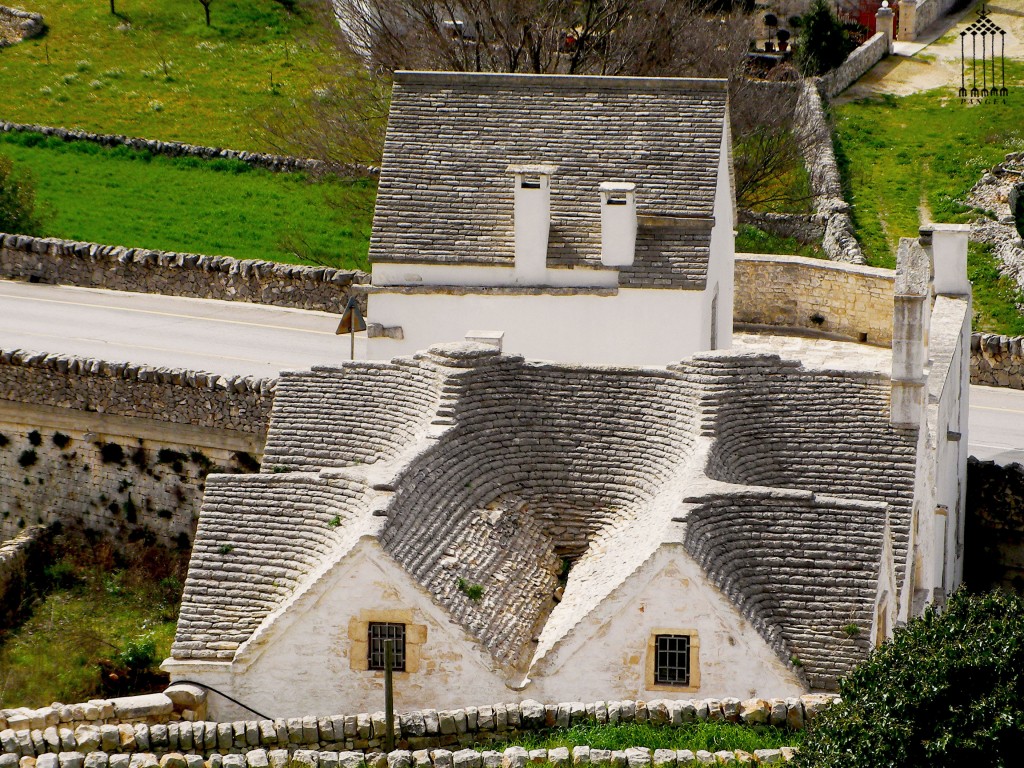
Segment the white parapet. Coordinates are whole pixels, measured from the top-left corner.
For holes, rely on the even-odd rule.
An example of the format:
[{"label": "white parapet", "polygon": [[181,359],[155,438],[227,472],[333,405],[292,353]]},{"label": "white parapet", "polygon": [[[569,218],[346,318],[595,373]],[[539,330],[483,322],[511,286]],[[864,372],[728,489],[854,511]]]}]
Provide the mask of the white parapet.
[{"label": "white parapet", "polygon": [[635,184],[626,182],[605,182],[600,184],[601,208],[601,222],[602,264],[606,266],[632,266],[635,257],[637,228],[637,219],[635,193]]},{"label": "white parapet", "polygon": [[967,251],[970,226],[966,224],[931,224],[921,229],[925,237],[930,229],[932,240],[932,251],[934,274],[934,290],[936,294],[962,296],[971,293],[971,287],[967,274]]},{"label": "white parapet", "polygon": [[507,170],[514,176],[514,209],[513,214],[515,253],[515,276],[518,284],[543,285],[546,277],[546,265],[550,225],[550,181],[558,166],[548,165],[510,165]]}]

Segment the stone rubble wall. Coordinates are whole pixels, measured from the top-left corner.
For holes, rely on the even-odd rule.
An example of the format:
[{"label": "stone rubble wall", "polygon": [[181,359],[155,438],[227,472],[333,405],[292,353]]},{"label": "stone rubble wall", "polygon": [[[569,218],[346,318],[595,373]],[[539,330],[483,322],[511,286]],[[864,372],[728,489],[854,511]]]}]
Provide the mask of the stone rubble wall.
[{"label": "stone rubble wall", "polygon": [[63,354],[0,349],[0,400],[63,408],[262,435],[266,433],[276,380],[242,376],[226,377],[209,373],[106,361]]},{"label": "stone rubble wall", "polygon": [[23,604],[32,592],[31,588],[45,560],[42,553],[49,541],[46,526],[32,526],[15,537],[0,544],[0,626],[7,627],[12,626],[21,614]]},{"label": "stone rubble wall", "polygon": [[[949,13],[961,0],[909,0],[911,2],[916,4],[916,10],[914,14],[914,22],[911,40],[915,40],[941,17]],[[906,4],[908,0],[901,0],[901,5]]]},{"label": "stone rubble wall", "polygon": [[35,37],[42,33],[45,27],[43,16],[38,13],[30,12],[0,4],[0,48],[13,44],[19,41]]},{"label": "stone rubble wall", "polygon": [[347,303],[353,284],[369,283],[369,275],[358,271],[346,271],[331,268],[281,264],[262,260],[240,260],[230,257],[181,253],[0,233],[0,278],[21,279],[37,282],[208,299],[241,301],[310,310],[341,312]]},{"label": "stone rubble wall", "polygon": [[808,172],[813,199],[814,214],[823,222],[824,232],[822,247],[829,259],[861,264],[866,260],[854,233],[849,204],[844,200],[840,174],[834,152],[831,127],[826,114],[817,79],[805,79],[803,83],[795,114],[796,138]]},{"label": "stone rubble wall", "polygon": [[257,469],[272,405],[274,381],[100,361],[66,355],[0,350],[0,541],[17,535],[27,525],[61,523],[103,532],[113,542],[123,546],[141,536],[155,535],[167,545],[187,547],[192,541],[207,472],[251,472]]},{"label": "stone rubble wall", "polygon": [[[194,157],[211,160],[224,159],[242,162],[254,167],[276,172],[315,171],[325,170],[321,161],[290,156],[190,144],[182,142],[155,140],[116,134],[100,134],[78,129],[0,121],[0,132],[30,132],[58,138],[64,141],[86,141],[108,147],[122,146],[159,155],[178,157]],[[372,167],[354,167],[350,170],[357,175],[375,175],[379,169]],[[0,6],[0,17],[3,13],[3,6]],[[39,16],[40,26],[43,19]]]},{"label": "stone rubble wall", "polygon": [[856,340],[864,333],[869,344],[890,345],[892,338],[894,275],[892,270],[785,255],[737,254],[735,265],[734,323],[740,325],[777,326],[825,332]]},{"label": "stone rubble wall", "polygon": [[[428,709],[395,715],[396,752],[382,755],[385,726],[384,712],[219,723],[174,718],[195,713],[162,694],[111,700],[95,700],[83,705],[55,705],[38,710],[2,710],[0,720],[0,767],[43,768],[139,768],[157,764],[174,768],[268,768],[268,753],[280,759],[282,768],[292,759],[307,768],[351,768],[366,764],[397,768],[396,764],[443,768],[483,768],[481,753],[470,749],[458,760],[452,750],[511,740],[524,734],[585,723],[645,723],[667,727],[706,721],[730,722],[753,726],[768,725],[791,731],[801,730],[837,698],[832,695],[807,695],[785,699],[667,700],[545,704],[533,701],[441,711]],[[626,764],[607,753],[591,754],[588,762],[625,768]],[[663,765],[688,765],[688,757],[676,755]],[[551,750],[546,758],[558,765],[561,753]],[[649,759],[629,767],[652,764]],[[526,760],[509,765],[524,766]]]},{"label": "stone rubble wall", "polygon": [[827,98],[833,98],[855,82],[888,54],[887,37],[879,31],[863,43],[849,55],[844,63],[834,70],[827,73],[820,78],[820,87]]},{"label": "stone rubble wall", "polygon": [[1003,161],[986,171],[967,196],[966,204],[991,213],[993,217],[977,216],[971,222],[970,240],[991,245],[1000,264],[1000,272],[1014,280],[1020,290],[1024,290],[1024,243],[1016,227],[1016,209],[1022,189],[1022,175],[1024,171],[1024,152],[1008,153]]},{"label": "stone rubble wall", "polygon": [[973,333],[971,340],[971,363],[970,367],[971,383],[990,386],[1007,387],[1015,389],[1024,389],[1024,337],[1009,337],[1002,335],[983,333]]}]

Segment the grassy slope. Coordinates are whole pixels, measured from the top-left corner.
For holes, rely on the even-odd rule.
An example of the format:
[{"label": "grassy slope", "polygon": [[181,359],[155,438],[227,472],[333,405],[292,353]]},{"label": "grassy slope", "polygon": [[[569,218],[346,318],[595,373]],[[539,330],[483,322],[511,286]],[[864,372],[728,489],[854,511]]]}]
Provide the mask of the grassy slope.
[{"label": "grassy slope", "polygon": [[148,556],[128,565],[114,557],[101,544],[75,549],[46,573],[54,577],[47,595],[38,603],[25,623],[13,630],[0,630],[0,706],[45,706],[54,701],[77,702],[106,693],[101,684],[100,659],[112,659],[131,641],[150,636],[156,642],[156,662],[168,656],[175,629],[184,560],[148,550]]},{"label": "grassy slope", "polygon": [[309,184],[302,174],[275,174],[232,162],[158,157],[123,149],[104,149],[90,143],[66,143],[33,135],[0,135],[0,151],[34,174],[38,199],[46,211],[44,231],[47,235],[105,243],[291,262],[325,263],[345,268],[365,267],[374,190],[371,182],[353,184],[337,181]]},{"label": "grassy slope", "polygon": [[[900,98],[888,96],[845,104],[835,110],[835,144],[857,232],[870,264],[892,268],[899,237],[916,236],[920,220],[920,210],[923,206],[932,220],[940,222],[963,222],[976,214],[961,202],[986,169],[1002,160],[1006,153],[1020,149],[1024,141],[1024,97],[1019,88],[1011,88],[1005,104],[964,107],[950,88]],[[1018,298],[1010,282],[1000,279],[988,250],[971,247],[970,269],[975,285],[976,323],[978,329],[1009,333],[1024,333],[1024,324],[1013,305]],[[1007,67],[1007,77],[1015,86],[1021,79],[1021,67]]]},{"label": "grassy slope", "polygon": [[0,119],[83,128],[91,130],[246,149],[269,149],[252,128],[277,107],[286,106],[291,96],[304,91],[315,80],[316,54],[304,41],[303,31],[312,23],[302,14],[291,14],[271,0],[219,0],[211,5],[212,27],[205,27],[201,5],[193,0],[118,0],[119,17],[112,16],[103,0],[34,0],[26,6],[43,14],[49,31],[44,37],[0,50]]}]

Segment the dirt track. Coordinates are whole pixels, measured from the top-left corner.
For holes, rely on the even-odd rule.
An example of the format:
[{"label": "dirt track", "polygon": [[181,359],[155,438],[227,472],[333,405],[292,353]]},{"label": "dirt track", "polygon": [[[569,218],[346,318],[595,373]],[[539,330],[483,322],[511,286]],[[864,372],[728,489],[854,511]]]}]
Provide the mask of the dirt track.
[{"label": "dirt track", "polygon": [[[971,8],[940,20],[919,40],[912,43],[896,42],[896,54],[883,60],[856,83],[832,102],[841,103],[881,93],[905,95],[946,86],[959,87],[961,80],[961,30],[976,20],[979,4],[975,3]],[[1007,59],[1024,59],[1024,0],[1004,0],[986,5],[991,20],[1005,30],[1005,55]],[[970,37],[967,41],[967,54],[970,58]],[[968,89],[970,86],[970,74],[968,70]]]}]

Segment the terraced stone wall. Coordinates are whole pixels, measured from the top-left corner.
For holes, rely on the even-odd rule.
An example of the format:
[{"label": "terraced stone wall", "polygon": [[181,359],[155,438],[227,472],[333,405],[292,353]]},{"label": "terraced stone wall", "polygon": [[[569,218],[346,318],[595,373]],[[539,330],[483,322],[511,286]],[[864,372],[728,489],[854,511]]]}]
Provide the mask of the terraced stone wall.
[{"label": "terraced stone wall", "polygon": [[188,547],[194,531],[207,472],[251,472],[257,469],[272,400],[272,381],[221,377],[200,373],[115,364],[68,356],[36,354],[14,350],[0,353],[0,540],[15,536],[27,526],[58,521],[107,534],[113,542],[128,543],[133,537],[154,535],[170,545]]},{"label": "terraced stone wall", "polygon": [[971,384],[1005,387],[1016,389],[1024,389],[1024,337],[1009,337],[1002,335],[983,333],[973,333],[971,339],[971,359],[970,368]]},{"label": "terraced stone wall", "polygon": [[39,575],[46,560],[45,553],[50,540],[45,526],[32,526],[11,539],[0,544],[0,626],[8,627],[13,626],[21,614],[24,600],[32,595],[32,585]]},{"label": "terraced stone wall", "polygon": [[348,300],[352,284],[369,282],[369,275],[356,271],[345,271],[327,268],[280,264],[266,261],[159,251],[83,242],[0,233],[0,277],[87,287],[265,304],[303,309],[341,312]]},{"label": "terraced stone wall", "polygon": [[741,325],[778,326],[824,332],[859,341],[882,345],[891,345],[892,333],[894,274],[892,270],[786,255],[736,254],[735,270],[734,323]]},{"label": "terraced stone wall", "polygon": [[0,48],[37,36],[42,33],[45,27],[43,18],[41,14],[3,5],[0,5]]}]

